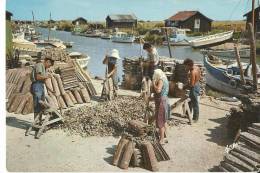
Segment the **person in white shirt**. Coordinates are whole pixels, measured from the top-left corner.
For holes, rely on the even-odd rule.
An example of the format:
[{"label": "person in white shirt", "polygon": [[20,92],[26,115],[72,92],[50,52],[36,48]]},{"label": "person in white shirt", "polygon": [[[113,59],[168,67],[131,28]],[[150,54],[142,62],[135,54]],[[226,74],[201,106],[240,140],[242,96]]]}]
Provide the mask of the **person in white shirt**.
[{"label": "person in white shirt", "polygon": [[145,74],[147,75],[152,79],[154,72],[158,67],[159,63],[159,55],[155,47],[153,46],[149,43],[144,43],[143,48],[143,49],[147,51],[147,58],[149,62],[149,66],[146,73],[147,73],[149,74]]}]

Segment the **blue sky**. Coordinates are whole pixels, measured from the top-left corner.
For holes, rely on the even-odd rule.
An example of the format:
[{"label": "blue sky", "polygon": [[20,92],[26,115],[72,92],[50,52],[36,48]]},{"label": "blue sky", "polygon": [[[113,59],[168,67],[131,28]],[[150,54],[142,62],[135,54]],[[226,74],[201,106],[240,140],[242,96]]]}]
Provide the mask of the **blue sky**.
[{"label": "blue sky", "polygon": [[[133,13],[137,16],[139,20],[151,20],[156,21],[163,20],[169,17],[179,11],[186,10],[198,10],[213,20],[239,20],[243,19],[243,15],[251,8],[251,0],[6,0],[6,9],[13,13],[13,19],[32,19],[31,11],[33,10],[35,15],[36,20],[46,20],[49,18],[49,14],[51,11],[53,20],[59,20],[61,19],[72,20],[78,17],[83,17],[90,21],[104,21],[106,16],[109,14],[118,14]],[[259,0],[255,2],[257,6]]]}]

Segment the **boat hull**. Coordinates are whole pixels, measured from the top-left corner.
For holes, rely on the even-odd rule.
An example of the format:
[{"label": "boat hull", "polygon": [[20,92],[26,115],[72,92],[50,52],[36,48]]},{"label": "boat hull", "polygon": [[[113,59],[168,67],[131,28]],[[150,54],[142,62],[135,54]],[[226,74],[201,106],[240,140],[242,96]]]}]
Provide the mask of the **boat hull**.
[{"label": "boat hull", "polygon": [[87,68],[87,67],[90,57],[86,57],[88,58],[84,58],[76,59],[76,60],[82,69],[86,70]]},{"label": "boat hull", "polygon": [[[223,57],[234,58],[236,57],[235,51],[233,50],[202,50],[202,53],[207,53],[211,55]],[[241,58],[249,58],[250,56],[250,49],[240,49],[239,52]]]},{"label": "boat hull", "polygon": [[135,39],[133,38],[128,39],[116,38],[111,38],[112,42],[125,43],[133,43]]},{"label": "boat hull", "polygon": [[[169,43],[171,46],[190,46],[189,42],[185,41],[174,42],[170,41]],[[165,42],[164,40],[163,45],[167,46],[168,44],[168,43],[166,40]]]},{"label": "boat hull", "polygon": [[228,32],[212,35],[196,39],[192,40],[189,41],[190,45],[195,48],[211,46],[217,44],[223,43],[231,39],[232,39],[233,35],[233,31],[229,31],[231,32]]},{"label": "boat hull", "polygon": [[207,57],[204,57],[204,64],[206,71],[206,84],[210,87],[218,91],[225,93],[229,95],[236,96],[240,94],[242,89],[238,87],[235,87],[231,85],[231,81],[229,77],[224,74],[225,71],[222,69],[216,68],[214,67],[208,62]]}]

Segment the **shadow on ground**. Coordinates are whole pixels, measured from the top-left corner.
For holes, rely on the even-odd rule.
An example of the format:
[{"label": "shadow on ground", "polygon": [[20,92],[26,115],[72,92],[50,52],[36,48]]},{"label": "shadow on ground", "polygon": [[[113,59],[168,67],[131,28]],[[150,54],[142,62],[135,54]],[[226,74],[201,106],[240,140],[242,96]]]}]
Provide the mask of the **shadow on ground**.
[{"label": "shadow on ground", "polygon": [[15,117],[7,117],[6,120],[6,124],[9,126],[22,129],[27,130],[31,124],[31,122],[26,121],[18,119]]},{"label": "shadow on ground", "polygon": [[106,149],[108,154],[111,154],[111,156],[104,158],[103,158],[108,164],[112,165],[114,152],[115,152],[116,145],[111,146],[113,147],[107,147]]},{"label": "shadow on ground", "polygon": [[231,144],[232,144],[232,139],[228,138],[227,135],[227,131],[225,126],[226,122],[226,118],[224,117],[216,119],[209,119],[209,121],[212,121],[219,124],[219,126],[217,126],[213,129],[208,129],[209,133],[210,134],[204,134],[210,138],[206,140],[212,142],[213,142],[221,146],[225,146]]}]

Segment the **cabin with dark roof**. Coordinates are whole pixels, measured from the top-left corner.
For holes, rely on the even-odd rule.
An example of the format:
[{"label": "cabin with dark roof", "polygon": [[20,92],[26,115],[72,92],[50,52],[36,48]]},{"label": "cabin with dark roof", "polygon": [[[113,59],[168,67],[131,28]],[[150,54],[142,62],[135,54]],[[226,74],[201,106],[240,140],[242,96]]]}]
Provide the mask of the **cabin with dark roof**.
[{"label": "cabin with dark roof", "polygon": [[73,23],[71,24],[76,25],[86,25],[87,24],[87,20],[86,19],[82,17],[79,17],[71,22]]},{"label": "cabin with dark roof", "polygon": [[[260,6],[256,8],[255,9],[254,19],[255,21],[255,32],[260,32]],[[246,21],[247,25],[248,23],[252,23],[252,11],[249,12],[243,15],[243,17],[247,17],[246,18],[247,23]]]},{"label": "cabin with dark roof", "polygon": [[120,14],[116,14],[118,15],[108,15],[106,18],[106,27],[109,28],[135,28],[137,25],[137,18],[134,14],[124,15]]},{"label": "cabin with dark roof", "polygon": [[211,31],[211,25],[213,20],[207,17],[198,11],[181,11],[177,13],[169,18],[165,20],[165,26],[167,27],[171,27],[184,28],[189,29],[194,32],[207,32]]}]

